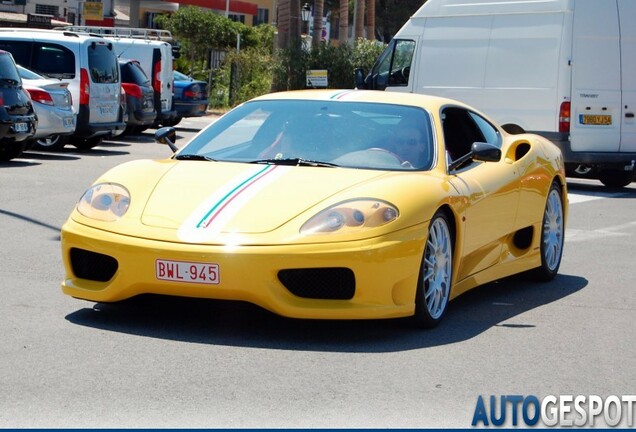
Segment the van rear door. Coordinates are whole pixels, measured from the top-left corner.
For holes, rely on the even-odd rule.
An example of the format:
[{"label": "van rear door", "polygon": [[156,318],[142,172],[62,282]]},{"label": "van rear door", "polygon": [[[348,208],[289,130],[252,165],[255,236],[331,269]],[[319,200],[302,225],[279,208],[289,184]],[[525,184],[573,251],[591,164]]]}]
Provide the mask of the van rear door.
[{"label": "van rear door", "polygon": [[578,0],[575,4],[573,30],[571,117],[570,131],[572,152],[619,152],[622,111],[621,90],[621,74],[618,11],[616,0]]},{"label": "van rear door", "polygon": [[[101,123],[114,123],[118,121],[120,104],[119,100],[121,80],[119,74],[119,68],[113,48],[112,43],[99,41],[101,42],[91,42],[88,46],[88,77],[90,77],[90,84],[87,83],[90,87],[88,94],[89,106],[90,113],[89,120],[89,125],[98,125]],[[82,70],[82,74],[87,73]]]},{"label": "van rear door", "polygon": [[621,37],[620,51],[621,49],[622,106],[623,110],[621,118],[622,120],[620,150],[622,152],[636,152],[636,37],[636,26],[633,25],[636,20],[636,2],[633,0],[618,0],[618,7]]}]

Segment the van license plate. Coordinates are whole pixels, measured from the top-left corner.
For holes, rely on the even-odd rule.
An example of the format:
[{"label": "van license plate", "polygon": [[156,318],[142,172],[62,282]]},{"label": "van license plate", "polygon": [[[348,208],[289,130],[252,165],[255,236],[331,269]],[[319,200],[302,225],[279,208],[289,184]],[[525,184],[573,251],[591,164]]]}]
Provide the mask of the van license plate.
[{"label": "van license plate", "polygon": [[28,132],[29,130],[28,124],[26,123],[22,123],[22,122],[20,123],[15,123],[14,128],[16,132]]},{"label": "van license plate", "polygon": [[612,125],[612,115],[590,115],[584,114],[586,115],[580,115],[580,123],[584,125]]},{"label": "van license plate", "polygon": [[214,263],[189,262],[181,261],[176,261],[157,259],[155,263],[155,271],[157,279],[162,280],[189,283],[195,283],[217,285],[220,281],[220,270],[218,264]]},{"label": "van license plate", "polygon": [[114,110],[114,107],[112,106],[100,106],[99,108],[100,114],[104,115],[105,114],[113,114]]}]

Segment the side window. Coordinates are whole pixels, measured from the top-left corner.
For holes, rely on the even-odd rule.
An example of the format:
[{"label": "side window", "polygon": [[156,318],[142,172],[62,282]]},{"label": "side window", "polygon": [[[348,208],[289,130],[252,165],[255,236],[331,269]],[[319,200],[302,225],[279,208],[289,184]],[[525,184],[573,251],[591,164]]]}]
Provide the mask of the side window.
[{"label": "side window", "polygon": [[407,86],[410,74],[410,68],[412,61],[416,43],[412,40],[395,40],[390,43],[382,54],[378,59],[372,70],[371,75],[373,80],[372,89],[382,90],[389,86]]},{"label": "side window", "polygon": [[48,77],[59,78],[65,78],[70,79],[75,77],[75,56],[71,50],[59,44],[43,42],[33,42],[33,55],[32,70]]},{"label": "side window", "polygon": [[474,142],[483,142],[487,140],[484,134],[475,121],[470,112],[463,108],[455,107],[447,107],[442,110],[441,117],[442,121],[446,150],[453,161],[469,153]]},{"label": "side window", "polygon": [[11,53],[16,63],[31,70],[31,51],[33,43],[29,41],[7,40],[2,40],[0,43],[0,50],[7,51]]},{"label": "side window", "polygon": [[481,116],[473,112],[469,112],[469,114],[480,130],[484,138],[484,142],[491,144],[499,148],[502,146],[502,142],[500,134],[498,130],[491,124]]},{"label": "side window", "polygon": [[120,81],[119,74],[119,65],[112,49],[112,44],[103,44],[91,43],[88,47],[88,64],[91,78],[94,83],[116,83]]}]

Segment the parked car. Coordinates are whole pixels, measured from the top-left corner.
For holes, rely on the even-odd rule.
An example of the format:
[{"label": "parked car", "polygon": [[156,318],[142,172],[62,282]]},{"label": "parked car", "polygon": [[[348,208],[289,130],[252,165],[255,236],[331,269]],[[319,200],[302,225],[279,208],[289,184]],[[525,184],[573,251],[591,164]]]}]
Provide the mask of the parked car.
[{"label": "parked car", "polygon": [[150,78],[154,93],[154,104],[157,111],[156,125],[161,124],[173,118],[176,114],[172,105],[173,94],[172,79],[173,62],[174,58],[172,45],[173,39],[171,33],[166,30],[119,27],[89,26],[71,25],[57,28],[58,31],[69,31],[93,35],[99,35],[111,43],[118,58],[126,58],[138,60],[146,75]]},{"label": "parked car", "polygon": [[96,36],[53,30],[30,28],[0,28],[0,48],[12,53],[17,63],[37,73],[50,78],[56,78],[68,83],[73,97],[73,108],[77,116],[75,131],[70,142],[76,147],[83,150],[95,147],[116,128],[124,125],[119,99],[121,83],[117,58],[112,44],[109,40]]},{"label": "parked car", "polygon": [[152,125],[156,118],[157,114],[154,103],[154,92],[150,80],[143,70],[139,62],[135,60],[125,59],[119,59],[119,63],[122,79],[122,87],[125,91],[126,95],[127,115],[127,125],[124,133],[129,134],[139,133]]},{"label": "parked car", "polygon": [[358,319],[412,317],[417,326],[432,327],[442,319],[451,299],[482,284],[521,272],[543,281],[555,278],[561,262],[568,202],[562,152],[549,140],[533,134],[512,135],[469,106],[453,100],[413,94],[356,90],[312,90],[274,93],[241,104],[207,127],[179,150],[175,144],[176,129],[164,126],[155,133],[156,140],[169,145],[176,154],[162,161],[140,160],[128,162],[101,175],[86,191],[62,228],[61,247],[66,276],[61,284],[64,294],[97,302],[116,302],[142,293],[247,301],[288,317],[322,319]]},{"label": "parked car", "polygon": [[19,157],[26,147],[26,141],[35,133],[37,125],[37,118],[29,94],[24,90],[20,76],[13,58],[9,52],[0,50],[0,160],[5,161]]},{"label": "parked car", "polygon": [[55,79],[47,78],[19,65],[18,71],[22,79],[24,87],[30,95],[38,120],[36,132],[27,144],[27,149],[32,147],[49,150],[61,150],[68,141],[69,136],[74,132],[76,125],[76,116],[73,112],[72,105],[72,97],[68,87],[68,83]]},{"label": "parked car", "polygon": [[187,75],[175,70],[174,73],[174,90],[173,105],[177,115],[174,119],[162,121],[164,126],[174,126],[180,122],[185,117],[196,117],[205,115],[208,105],[208,99],[207,84],[205,81],[197,80]]}]

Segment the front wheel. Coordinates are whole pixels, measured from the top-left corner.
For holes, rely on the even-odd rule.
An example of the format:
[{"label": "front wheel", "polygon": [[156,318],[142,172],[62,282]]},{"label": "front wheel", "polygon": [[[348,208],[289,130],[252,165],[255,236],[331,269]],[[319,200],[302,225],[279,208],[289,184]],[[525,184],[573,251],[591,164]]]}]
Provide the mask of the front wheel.
[{"label": "front wheel", "polygon": [[413,319],[417,326],[423,328],[431,328],[436,326],[441,320],[446,312],[449,300],[452,280],[453,254],[453,241],[451,231],[451,226],[448,216],[442,212],[437,212],[430,222],[427,239],[419,275],[415,301],[415,313]]},{"label": "front wheel", "polygon": [[559,185],[556,182],[551,185],[548,195],[544,212],[541,235],[540,253],[541,255],[541,266],[534,270],[534,274],[535,278],[541,281],[548,281],[553,279],[557,275],[561,260],[564,242],[564,216],[563,201]]}]

